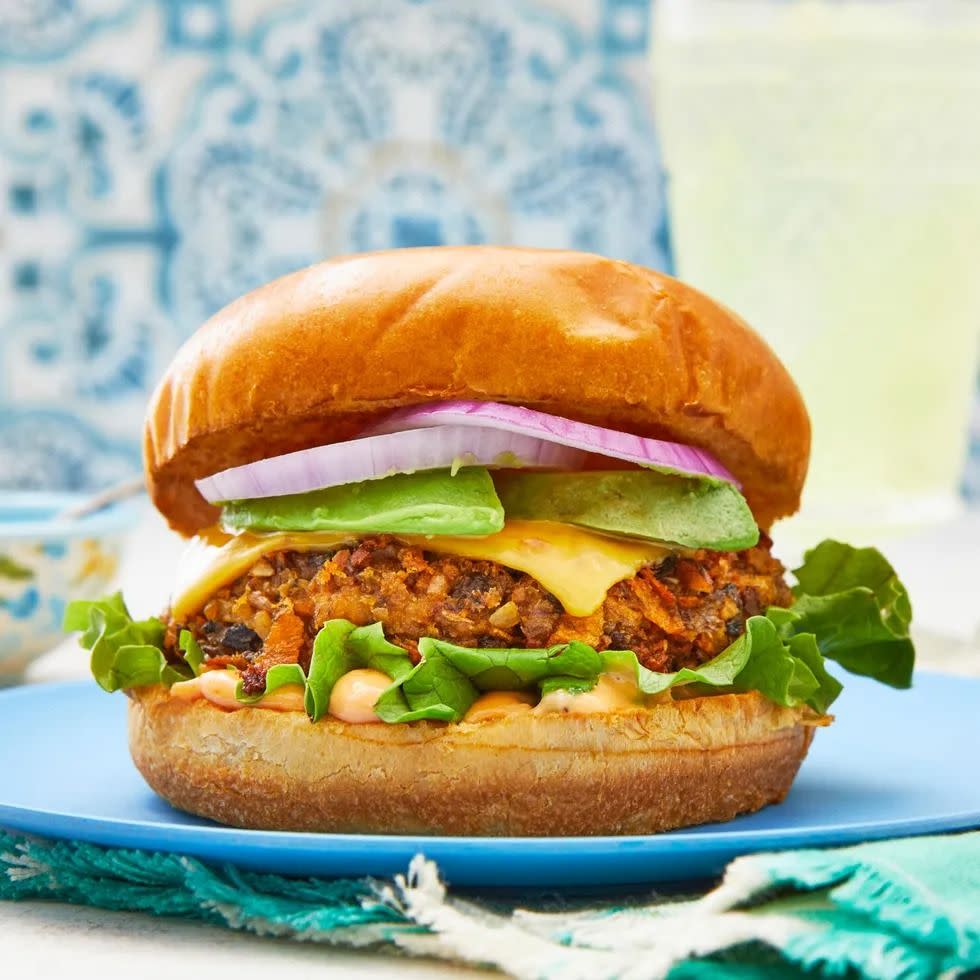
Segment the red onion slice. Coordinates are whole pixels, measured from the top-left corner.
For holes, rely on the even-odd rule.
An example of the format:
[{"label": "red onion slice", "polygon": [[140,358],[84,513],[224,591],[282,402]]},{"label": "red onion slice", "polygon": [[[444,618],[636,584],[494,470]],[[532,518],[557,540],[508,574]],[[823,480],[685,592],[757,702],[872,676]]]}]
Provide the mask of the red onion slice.
[{"label": "red onion slice", "polygon": [[225,470],[195,482],[198,489],[211,504],[231,500],[282,496],[388,476],[456,465],[509,466],[551,469],[576,469],[581,467],[585,454],[578,450],[532,436],[489,428],[475,429],[469,425],[441,425],[435,428],[416,428],[312,448],[262,460]]},{"label": "red onion slice", "polygon": [[713,477],[741,487],[735,477],[708,452],[683,444],[642,437],[535,411],[524,407],[498,403],[460,400],[425,404],[395,411],[370,432],[375,433],[395,432],[438,426],[469,426],[530,436],[568,447],[674,473]]}]

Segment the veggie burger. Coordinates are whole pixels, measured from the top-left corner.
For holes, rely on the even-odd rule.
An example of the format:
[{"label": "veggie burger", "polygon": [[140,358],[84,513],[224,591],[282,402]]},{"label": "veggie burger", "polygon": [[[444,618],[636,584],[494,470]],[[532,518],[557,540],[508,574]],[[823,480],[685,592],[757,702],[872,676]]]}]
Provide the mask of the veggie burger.
[{"label": "veggie burger", "polygon": [[841,687],[828,662],[897,687],[909,686],[913,662],[908,595],[878,551],[825,540],[789,575],[770,551],[769,527],[797,509],[809,455],[810,423],[798,389],[768,346],[736,315],[678,280],[625,263],[573,252],[471,247],[390,251],[335,259],[279,279],[224,308],[185,343],[152,397],[145,425],[145,472],[151,498],[173,528],[191,538],[162,618],[134,622],[120,596],[70,605],[65,627],[80,631],[99,685],[129,694],[129,748],[149,786],[179,808],[240,827],[359,832],[549,835],[645,833],[732,817],[782,800]]}]

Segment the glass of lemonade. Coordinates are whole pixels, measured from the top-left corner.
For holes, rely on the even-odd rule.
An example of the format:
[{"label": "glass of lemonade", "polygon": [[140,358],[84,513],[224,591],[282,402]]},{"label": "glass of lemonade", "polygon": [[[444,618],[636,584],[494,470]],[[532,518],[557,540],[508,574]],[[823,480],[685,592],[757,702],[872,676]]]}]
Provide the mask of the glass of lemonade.
[{"label": "glass of lemonade", "polygon": [[668,175],[672,226],[679,275],[736,309],[768,339],[799,383],[813,418],[814,438],[810,476],[796,532],[805,539],[829,529],[868,538],[946,518],[957,513],[980,326],[980,2],[842,0],[657,0],[653,54],[654,102]]}]

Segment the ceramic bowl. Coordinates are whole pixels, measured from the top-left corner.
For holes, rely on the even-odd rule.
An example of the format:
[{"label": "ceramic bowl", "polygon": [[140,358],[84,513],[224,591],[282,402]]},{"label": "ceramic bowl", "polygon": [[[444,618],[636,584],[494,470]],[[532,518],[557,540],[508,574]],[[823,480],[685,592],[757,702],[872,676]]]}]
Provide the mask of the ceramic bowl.
[{"label": "ceramic bowl", "polygon": [[66,604],[73,599],[95,598],[105,593],[116,573],[126,535],[138,521],[144,502],[132,499],[79,520],[59,520],[56,514],[83,498],[69,493],[31,492],[0,492],[0,684],[17,681],[31,661],[66,640],[61,625]]}]

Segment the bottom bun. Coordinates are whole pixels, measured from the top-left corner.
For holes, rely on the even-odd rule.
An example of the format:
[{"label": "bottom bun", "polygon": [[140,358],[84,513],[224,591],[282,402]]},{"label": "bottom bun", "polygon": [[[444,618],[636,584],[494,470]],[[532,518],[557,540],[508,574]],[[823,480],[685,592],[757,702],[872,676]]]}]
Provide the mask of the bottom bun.
[{"label": "bottom bun", "polygon": [[304,831],[468,835],[552,835],[643,834],[731,818],[784,799],[807,751],[814,730],[799,710],[780,708],[755,692],[680,700],[634,711],[585,715],[521,713],[479,723],[348,724],[328,717],[312,724],[304,713],[251,709],[227,712],[203,700],[179,701],[160,686],[133,692],[129,716],[130,749],[136,766],[153,789],[177,808],[237,827]]}]

